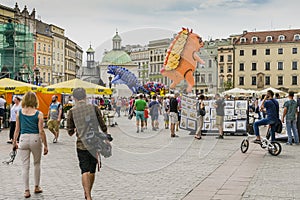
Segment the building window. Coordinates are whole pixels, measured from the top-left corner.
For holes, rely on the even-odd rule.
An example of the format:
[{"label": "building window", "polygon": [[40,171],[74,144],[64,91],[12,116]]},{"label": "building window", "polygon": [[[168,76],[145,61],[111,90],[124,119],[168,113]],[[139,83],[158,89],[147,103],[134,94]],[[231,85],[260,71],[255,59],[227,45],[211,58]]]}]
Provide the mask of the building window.
[{"label": "building window", "polygon": [[252,50],[252,55],[257,55],[257,50],[255,49]]},{"label": "building window", "polygon": [[57,53],[57,60],[59,61],[60,60],[59,57],[59,53]]},{"label": "building window", "polygon": [[270,76],[265,76],[265,85],[270,85]]},{"label": "building window", "polygon": [[278,62],[278,70],[283,70],[283,62]]},{"label": "building window", "polygon": [[245,43],[246,42],[246,38],[242,37],[240,40],[240,43]]},{"label": "building window", "polygon": [[220,57],[220,62],[224,62],[224,56],[222,54]]},{"label": "building window", "polygon": [[212,74],[208,74],[208,83],[212,83]]},{"label": "building window", "polygon": [[46,52],[46,44],[44,44],[43,47],[43,51]]},{"label": "building window", "polygon": [[38,58],[38,63],[40,66],[41,59],[39,55]]},{"label": "building window", "polygon": [[213,67],[212,66],[212,60],[209,60],[208,65],[209,68]]},{"label": "building window", "polygon": [[283,48],[278,48],[278,54],[283,54]]},{"label": "building window", "polygon": [[38,50],[41,50],[41,45],[42,44],[38,43]]},{"label": "building window", "polygon": [[272,36],[267,36],[266,39],[267,42],[272,42]]},{"label": "building window", "polygon": [[244,85],[244,77],[239,77],[239,85]]},{"label": "building window", "polygon": [[292,70],[297,70],[297,61],[293,61],[292,64]]},{"label": "building window", "polygon": [[300,35],[299,34],[295,34],[297,35],[294,35],[294,40],[296,41],[300,40]]},{"label": "building window", "polygon": [[239,67],[239,71],[244,71],[244,63],[240,63]]},{"label": "building window", "polygon": [[49,72],[48,75],[48,83],[50,83],[51,77]]},{"label": "building window", "polygon": [[48,46],[48,52],[50,53],[51,52],[51,48],[49,44]]},{"label": "building window", "polygon": [[258,38],[256,37],[252,37],[252,43],[256,43],[258,40]]},{"label": "building window", "polygon": [[224,73],[224,66],[220,66],[220,73]]},{"label": "building window", "polygon": [[224,77],[222,75],[219,80],[219,86],[222,87],[224,86]]},{"label": "building window", "polygon": [[257,85],[256,81],[256,77],[254,75],[252,78],[252,85]]},{"label": "building window", "polygon": [[278,76],[278,83],[276,84],[280,85],[283,85],[283,76]]},{"label": "building window", "polygon": [[240,56],[244,56],[244,50],[240,50]]},{"label": "building window", "polygon": [[268,71],[270,70],[270,62],[265,62],[265,70]]},{"label": "building window", "polygon": [[228,65],[227,73],[232,73],[232,66],[230,65]]},{"label": "building window", "polygon": [[201,74],[200,77],[200,81],[201,83],[205,83],[205,74]]},{"label": "building window", "polygon": [[280,35],[278,38],[279,41],[284,41],[285,40],[285,36],[284,35]]},{"label": "building window", "polygon": [[252,71],[256,71],[257,69],[257,63],[252,63]]},{"label": "building window", "polygon": [[266,49],[265,51],[265,55],[270,55],[270,49]]},{"label": "building window", "polygon": [[227,57],[228,61],[228,62],[232,62],[232,55],[228,55],[228,59]]},{"label": "building window", "polygon": [[297,54],[297,48],[292,48],[292,54]]},{"label": "building window", "polygon": [[43,65],[46,65],[46,57],[43,57]]},{"label": "building window", "polygon": [[298,85],[297,81],[298,83],[297,79],[297,76],[292,76],[292,85]]},{"label": "building window", "polygon": [[48,66],[50,66],[51,62],[49,56],[48,59]]}]

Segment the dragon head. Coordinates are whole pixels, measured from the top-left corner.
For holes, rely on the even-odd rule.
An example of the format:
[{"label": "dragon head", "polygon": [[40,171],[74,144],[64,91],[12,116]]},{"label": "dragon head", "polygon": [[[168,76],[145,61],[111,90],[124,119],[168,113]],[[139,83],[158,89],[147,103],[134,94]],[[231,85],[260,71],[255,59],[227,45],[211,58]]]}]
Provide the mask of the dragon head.
[{"label": "dragon head", "polygon": [[116,75],[116,72],[118,68],[118,66],[110,65],[106,68],[108,69],[107,73],[111,74]]}]

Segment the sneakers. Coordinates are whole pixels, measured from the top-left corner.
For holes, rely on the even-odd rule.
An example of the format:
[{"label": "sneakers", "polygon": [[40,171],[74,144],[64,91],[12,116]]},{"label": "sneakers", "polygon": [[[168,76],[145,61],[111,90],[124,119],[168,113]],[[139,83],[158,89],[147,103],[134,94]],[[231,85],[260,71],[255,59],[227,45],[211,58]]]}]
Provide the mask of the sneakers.
[{"label": "sneakers", "polygon": [[136,133],[139,133],[139,129],[137,129]]},{"label": "sneakers", "polygon": [[291,143],[287,142],[286,145],[294,145]]},{"label": "sneakers", "polygon": [[57,138],[54,138],[53,141],[53,143],[57,143]]},{"label": "sneakers", "polygon": [[144,128],[141,128],[141,132],[144,132],[143,129]]},{"label": "sneakers", "polygon": [[215,138],[217,139],[224,139],[224,136],[222,135],[220,135]]}]

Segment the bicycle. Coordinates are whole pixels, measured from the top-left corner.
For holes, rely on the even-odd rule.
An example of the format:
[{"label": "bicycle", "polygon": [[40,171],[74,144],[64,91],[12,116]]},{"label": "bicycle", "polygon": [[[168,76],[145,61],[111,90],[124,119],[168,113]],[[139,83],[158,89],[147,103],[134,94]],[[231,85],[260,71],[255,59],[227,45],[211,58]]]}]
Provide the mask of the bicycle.
[{"label": "bicycle", "polygon": [[[261,148],[268,150],[269,153],[274,156],[278,156],[281,152],[282,148],[280,143],[276,142],[277,141],[272,142],[268,139],[270,138],[271,125],[269,125],[267,132],[266,138],[263,137],[260,144]],[[257,118],[252,115],[249,115],[248,118],[250,118],[254,119],[250,123],[250,119],[248,120],[247,131],[247,136],[241,143],[241,144],[240,148],[242,153],[246,153],[248,151],[249,147],[250,144],[249,139],[255,137],[253,126],[254,123]]]}]

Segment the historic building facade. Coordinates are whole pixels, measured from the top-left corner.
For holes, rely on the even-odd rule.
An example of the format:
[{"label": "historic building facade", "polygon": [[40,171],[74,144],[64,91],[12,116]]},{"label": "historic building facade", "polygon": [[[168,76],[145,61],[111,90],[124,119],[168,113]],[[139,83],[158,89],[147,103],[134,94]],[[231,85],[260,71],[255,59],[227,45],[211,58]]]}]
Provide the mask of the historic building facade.
[{"label": "historic building facade", "polygon": [[264,88],[271,87],[286,91],[290,90],[299,91],[299,76],[300,78],[299,63],[300,59],[299,55],[300,45],[300,29],[295,29],[293,30],[267,31],[259,32],[249,32],[245,31],[235,43],[235,58],[234,65],[235,69],[234,82],[234,86],[237,87],[249,89],[255,89],[259,90]]},{"label": "historic building facade", "polygon": [[65,81],[71,80],[75,78],[76,78],[76,43],[71,40],[72,39],[66,38],[65,43]]},{"label": "historic building facade", "polygon": [[162,83],[168,86],[170,85],[170,81],[167,77],[163,77],[160,72],[160,71],[163,67],[163,65],[166,53],[170,44],[172,41],[173,40],[169,38],[165,38],[167,39],[164,39],[149,41],[148,47],[149,53],[149,81],[153,81]]},{"label": "historic building facade", "polygon": [[138,65],[138,78],[140,82],[144,84],[145,83],[148,81],[149,81],[149,60],[150,60],[148,47],[147,45],[145,46],[140,46],[133,48],[131,48],[129,52],[130,54],[130,56],[133,62]]}]

